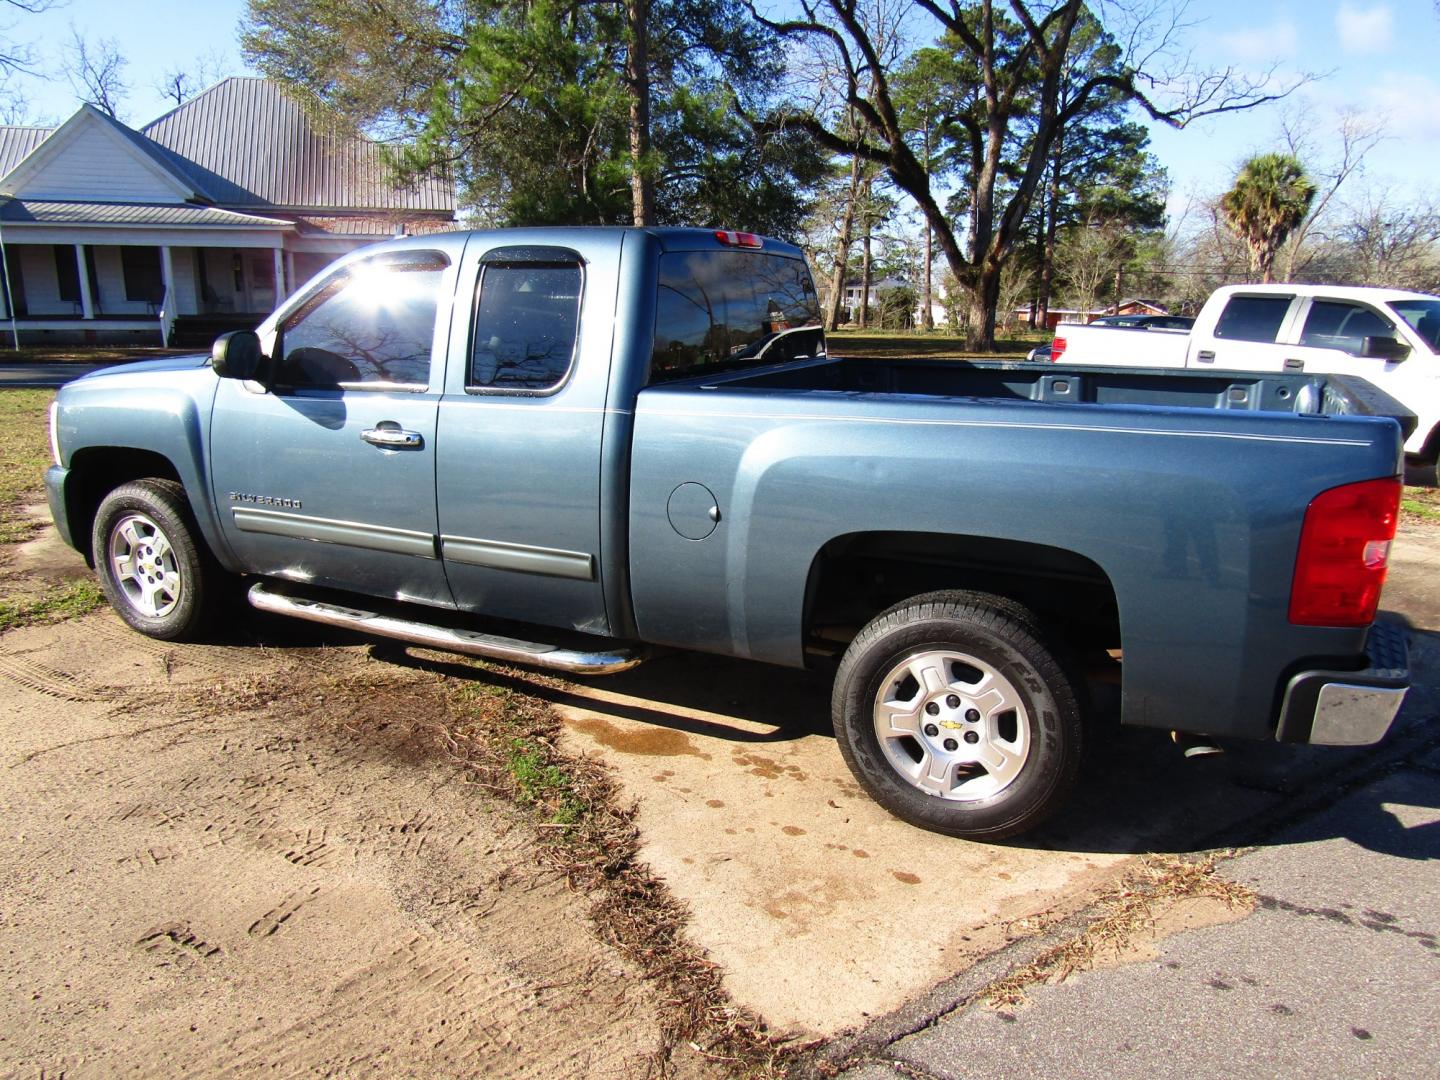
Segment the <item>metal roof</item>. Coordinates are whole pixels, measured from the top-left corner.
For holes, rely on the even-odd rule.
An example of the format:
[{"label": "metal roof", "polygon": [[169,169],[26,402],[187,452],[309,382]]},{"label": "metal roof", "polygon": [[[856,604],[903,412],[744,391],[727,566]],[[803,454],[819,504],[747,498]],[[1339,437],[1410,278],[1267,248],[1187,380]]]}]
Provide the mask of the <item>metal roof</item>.
[{"label": "metal roof", "polygon": [[272,229],[293,228],[289,221],[197,205],[113,203],[12,199],[0,206],[0,221],[11,224],[111,225],[137,226]]},{"label": "metal roof", "polygon": [[453,220],[407,216],[406,212],[398,211],[385,215],[376,214],[338,215],[289,214],[296,222],[300,233],[339,236],[392,237],[398,225],[404,224],[407,235],[425,235],[457,230],[458,226]]},{"label": "metal roof", "polygon": [[49,127],[27,126],[2,126],[0,130],[0,177],[6,175],[22,160],[51,134],[54,129]]},{"label": "metal roof", "polygon": [[441,179],[426,180],[412,190],[395,190],[388,181],[379,143],[336,131],[321,131],[299,103],[274,82],[258,77],[230,77],[141,129],[143,134],[170,152],[175,164],[218,204],[239,207],[265,207],[429,211],[454,215],[454,190]]}]

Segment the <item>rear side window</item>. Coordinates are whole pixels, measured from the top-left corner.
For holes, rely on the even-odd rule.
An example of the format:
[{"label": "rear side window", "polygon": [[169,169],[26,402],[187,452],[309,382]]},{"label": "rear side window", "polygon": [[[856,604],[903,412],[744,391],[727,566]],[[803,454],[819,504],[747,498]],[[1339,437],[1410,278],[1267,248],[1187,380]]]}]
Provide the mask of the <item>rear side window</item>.
[{"label": "rear side window", "polygon": [[466,389],[474,390],[545,391],[560,386],[571,368],[577,337],[583,272],[578,262],[497,261],[485,264],[480,281]]},{"label": "rear side window", "polygon": [[448,259],[440,252],[419,251],[379,255],[341,269],[284,321],[280,334],[281,353],[272,376],[276,386],[295,389],[425,389],[428,385],[440,287]]},{"label": "rear side window", "polygon": [[660,258],[656,321],[650,383],[692,376],[706,370],[752,362],[770,363],[814,355],[823,347],[818,301],[807,265],[800,259],[753,252],[708,251],[665,253]]},{"label": "rear side window", "polygon": [[1368,307],[1350,303],[1317,300],[1312,302],[1305,324],[1300,344],[1305,346],[1337,349],[1358,356],[1362,349],[1364,337],[1381,336],[1393,337],[1397,334],[1395,326]]},{"label": "rear side window", "polygon": [[1274,342],[1292,301],[1291,296],[1235,296],[1230,299],[1217,324],[1215,332],[1215,337],[1237,340],[1259,342]]}]

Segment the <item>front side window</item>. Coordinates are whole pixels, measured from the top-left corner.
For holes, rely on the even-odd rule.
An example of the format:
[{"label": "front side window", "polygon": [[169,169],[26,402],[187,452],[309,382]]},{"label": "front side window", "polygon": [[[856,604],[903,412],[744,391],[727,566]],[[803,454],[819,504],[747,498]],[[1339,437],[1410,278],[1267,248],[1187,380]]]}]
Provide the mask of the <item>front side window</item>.
[{"label": "front side window", "polygon": [[1217,324],[1215,334],[1217,338],[1257,342],[1271,343],[1275,341],[1292,300],[1291,296],[1235,296],[1230,299]]},{"label": "front side window", "polygon": [[1368,336],[1394,337],[1396,329],[1390,322],[1368,307],[1356,304],[1337,301],[1316,300],[1311,303],[1300,342],[1302,346],[1336,349],[1357,356],[1361,354],[1364,338]]},{"label": "front side window", "polygon": [[657,310],[650,382],[662,382],[748,361],[774,362],[815,355],[822,347],[818,301],[808,268],[801,259],[749,252],[700,251],[666,253],[660,257]]},{"label": "front side window", "polygon": [[440,288],[448,260],[440,251],[386,253],[345,267],[313,294],[281,324],[279,339],[280,355],[272,378],[277,386],[299,389],[424,389],[428,384]]},{"label": "front side window", "polygon": [[583,273],[579,262],[559,258],[554,261],[496,261],[485,264],[480,279],[466,389],[479,392],[494,390],[543,392],[560,386],[571,368],[577,338]]},{"label": "front side window", "polygon": [[1403,299],[1389,302],[1388,306],[1422,337],[1433,352],[1440,352],[1440,299]]}]

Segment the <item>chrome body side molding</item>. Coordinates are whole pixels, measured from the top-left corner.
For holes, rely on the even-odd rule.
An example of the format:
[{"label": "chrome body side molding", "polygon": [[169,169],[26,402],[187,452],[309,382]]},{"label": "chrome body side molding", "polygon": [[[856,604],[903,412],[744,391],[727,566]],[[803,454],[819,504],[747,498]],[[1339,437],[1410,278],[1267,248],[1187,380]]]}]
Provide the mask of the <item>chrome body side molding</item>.
[{"label": "chrome body side molding", "polygon": [[446,561],[490,568],[590,581],[595,578],[594,559],[590,554],[513,543],[447,535],[441,537],[441,552]]},{"label": "chrome body side molding", "polygon": [[385,552],[431,559],[437,558],[433,534],[389,527],[245,507],[235,507],[232,512],[236,528],[243,531],[356,547]]}]

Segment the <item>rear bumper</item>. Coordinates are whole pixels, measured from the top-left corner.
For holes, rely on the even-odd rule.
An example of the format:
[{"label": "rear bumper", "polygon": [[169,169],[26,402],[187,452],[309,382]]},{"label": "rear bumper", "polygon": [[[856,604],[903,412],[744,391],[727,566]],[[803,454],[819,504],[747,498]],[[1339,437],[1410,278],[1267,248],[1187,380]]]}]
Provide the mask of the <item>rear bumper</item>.
[{"label": "rear bumper", "polygon": [[1367,667],[1357,671],[1304,671],[1292,677],[1285,688],[1276,735],[1279,741],[1341,746],[1369,745],[1383,740],[1400,708],[1410,683],[1407,628],[1399,622],[1386,620],[1375,623],[1366,639]]},{"label": "rear bumper", "polygon": [[69,517],[66,495],[66,485],[70,471],[62,467],[52,465],[45,473],[46,494],[50,512],[58,533],[63,541],[72,548],[76,546]]}]

